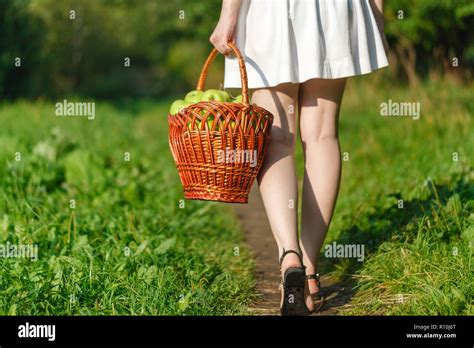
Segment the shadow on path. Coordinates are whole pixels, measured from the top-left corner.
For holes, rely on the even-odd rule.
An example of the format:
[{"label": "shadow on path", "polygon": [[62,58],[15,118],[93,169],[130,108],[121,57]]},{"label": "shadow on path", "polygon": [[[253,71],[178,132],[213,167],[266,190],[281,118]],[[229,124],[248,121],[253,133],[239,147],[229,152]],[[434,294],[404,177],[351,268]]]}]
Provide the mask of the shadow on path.
[{"label": "shadow on path", "polygon": [[[380,196],[368,214],[363,215],[349,227],[341,231],[335,242],[339,244],[363,244],[365,248],[365,257],[376,251],[382,243],[393,238],[407,237],[406,233],[402,236],[400,231],[404,230],[405,226],[414,220],[422,218],[433,218],[441,206],[446,204],[450,197],[455,194],[459,194],[461,202],[468,200],[474,195],[474,184],[468,182],[462,174],[456,174],[445,184],[440,185],[429,181],[425,183],[423,198],[418,198],[403,202],[403,209],[399,208],[397,203],[402,197],[400,193],[392,193]],[[261,298],[251,307],[251,312],[258,315],[278,315],[280,295],[278,288],[279,282],[277,250],[267,218],[257,185],[252,186],[248,205],[235,204],[234,208],[244,230],[247,241],[254,253],[256,261],[256,289]],[[324,306],[317,315],[337,315],[339,308],[349,304],[356,291],[356,281],[352,276],[363,266],[363,262],[358,262],[354,259],[343,259],[325,258],[323,249],[320,260],[320,267],[322,290],[325,297]],[[346,276],[340,279],[333,275],[337,267],[342,268]]]}]

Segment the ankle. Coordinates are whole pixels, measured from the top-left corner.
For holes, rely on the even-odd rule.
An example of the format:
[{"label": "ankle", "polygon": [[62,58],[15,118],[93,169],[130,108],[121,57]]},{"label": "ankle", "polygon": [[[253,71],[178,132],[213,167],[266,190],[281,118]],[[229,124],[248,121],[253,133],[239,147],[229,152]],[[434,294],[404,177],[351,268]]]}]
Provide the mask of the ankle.
[{"label": "ankle", "polygon": [[289,244],[290,245],[283,246],[279,245],[279,256],[280,260],[284,253],[287,252],[288,252],[285,257],[291,255],[297,255],[294,253],[289,251],[295,251],[301,258],[302,256],[302,252],[299,246],[297,244],[296,246]]},{"label": "ankle", "polygon": [[291,267],[302,267],[302,265],[299,259],[296,255],[292,254],[294,255],[287,255],[284,259],[281,265],[281,269],[284,270],[285,270]]},{"label": "ankle", "polygon": [[318,273],[317,269],[317,265],[314,263],[310,261],[306,260],[307,264],[306,265],[306,275],[311,275],[316,274]]},{"label": "ankle", "polygon": [[[281,253],[280,256],[280,268],[283,274],[288,268],[293,267],[304,267],[302,261],[301,254],[299,250],[300,249],[288,249],[284,248]],[[290,250],[294,251],[296,252],[289,252]],[[294,253],[297,252],[298,254]]]}]

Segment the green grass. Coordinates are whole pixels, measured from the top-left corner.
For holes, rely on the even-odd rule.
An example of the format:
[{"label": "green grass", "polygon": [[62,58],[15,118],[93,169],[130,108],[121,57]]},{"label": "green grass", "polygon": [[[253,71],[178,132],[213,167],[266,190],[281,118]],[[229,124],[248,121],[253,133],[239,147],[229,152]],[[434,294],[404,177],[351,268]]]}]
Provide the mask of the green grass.
[{"label": "green grass", "polygon": [[[215,203],[188,201],[181,208],[182,191],[167,142],[166,102],[159,104],[137,103],[124,109],[101,103],[96,104],[96,119],[92,121],[82,118],[54,116],[54,103],[19,102],[0,107],[0,244],[38,244],[38,261],[22,258],[0,258],[0,315],[215,315],[244,313],[253,293],[252,258],[243,244],[236,220],[229,210]],[[126,161],[127,151],[131,161]]]},{"label": "green grass", "polygon": [[[361,244],[365,246],[365,259],[363,263],[350,258],[326,258],[323,251],[321,257],[321,272],[330,272],[353,285],[355,294],[351,302],[341,310],[342,314],[354,315],[373,314],[398,315],[447,315],[474,314],[473,293],[474,282],[472,256],[474,244],[474,193],[472,159],[474,144],[472,115],[474,108],[471,87],[461,87],[448,81],[427,83],[418,90],[409,90],[397,87],[388,88],[372,87],[363,78],[349,85],[343,104],[340,135],[342,152],[349,153],[349,160],[343,162],[343,174],[341,190],[334,217],[326,243]],[[421,103],[421,118],[417,121],[407,117],[380,117],[379,104],[389,99],[396,101],[413,101]],[[301,150],[298,156],[299,172],[303,171]],[[457,161],[453,161],[453,153],[457,153]],[[404,207],[398,208],[401,199]]]},{"label": "green grass", "polygon": [[[40,258],[36,261],[18,258],[0,259],[0,314],[129,314],[200,315],[243,314],[254,297],[251,254],[243,243],[236,219],[227,207],[214,203],[187,201],[181,210],[182,189],[168,147],[165,115],[169,100],[158,103],[146,101],[110,104],[98,103],[94,122],[79,118],[55,117],[53,103],[21,101],[0,106],[0,244],[38,244]],[[341,309],[342,314],[453,315],[474,314],[473,293],[474,194],[472,160],[474,145],[472,114],[474,110],[471,86],[460,86],[448,81],[430,81],[416,91],[394,86],[386,89],[372,83],[379,75],[351,80],[343,103],[340,134],[342,152],[349,154],[349,160],[343,162],[342,186],[327,243],[362,244],[365,248],[364,263],[348,258],[321,258],[321,272],[333,274],[354,287],[354,295],[350,303]],[[379,104],[388,100],[421,102],[421,119],[379,116]],[[304,170],[300,148],[296,154],[300,173]],[[130,162],[124,159],[126,151],[130,153]],[[18,152],[22,161],[14,160]]]}]

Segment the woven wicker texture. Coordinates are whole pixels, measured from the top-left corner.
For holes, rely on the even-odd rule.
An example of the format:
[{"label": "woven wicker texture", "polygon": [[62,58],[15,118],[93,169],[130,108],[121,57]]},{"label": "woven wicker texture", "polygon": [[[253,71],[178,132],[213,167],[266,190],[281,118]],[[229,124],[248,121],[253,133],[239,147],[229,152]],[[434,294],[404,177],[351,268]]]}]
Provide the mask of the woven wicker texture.
[{"label": "woven wicker texture", "polygon": [[[262,165],[268,143],[270,139],[270,132],[273,119],[273,115],[263,108],[249,104],[249,100],[246,69],[242,55],[233,43],[229,43],[239,62],[242,84],[242,103],[210,101],[202,101],[184,108],[176,115],[168,115],[169,131],[169,144],[180,176],[186,199],[208,200],[232,203],[247,203],[250,189]],[[203,91],[208,70],[218,52],[214,49],[205,62],[196,89]]]}]

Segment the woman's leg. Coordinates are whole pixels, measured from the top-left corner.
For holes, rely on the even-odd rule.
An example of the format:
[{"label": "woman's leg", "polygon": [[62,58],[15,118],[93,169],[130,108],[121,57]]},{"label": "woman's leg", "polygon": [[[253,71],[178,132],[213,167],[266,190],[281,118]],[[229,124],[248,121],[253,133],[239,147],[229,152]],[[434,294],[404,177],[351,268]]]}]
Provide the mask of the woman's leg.
[{"label": "woman's leg", "polygon": [[[340,180],[341,164],[340,150],[338,136],[338,119],[340,106],[345,86],[346,79],[312,79],[300,85],[299,98],[300,129],[305,161],[305,167],[302,198],[301,239],[301,245],[307,274],[316,273],[319,254],[331,220],[338,192]],[[315,280],[309,280],[309,288],[312,294],[318,291]]]},{"label": "woman's leg", "polygon": [[[287,250],[291,249],[299,252],[297,208],[298,196],[297,179],[294,161],[294,155],[296,128],[296,117],[298,90],[298,84],[282,84],[275,87],[257,90],[253,93],[252,102],[270,111],[275,116],[271,132],[271,138],[263,165],[258,177],[259,188],[272,231],[278,246],[280,256],[283,249]],[[282,265],[282,276],[287,268],[301,266],[300,262],[295,254],[288,254],[284,259]],[[309,309],[313,310],[313,305],[309,296],[307,296],[307,305]]]}]

